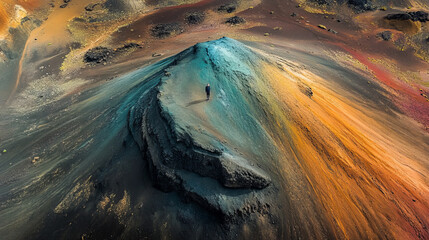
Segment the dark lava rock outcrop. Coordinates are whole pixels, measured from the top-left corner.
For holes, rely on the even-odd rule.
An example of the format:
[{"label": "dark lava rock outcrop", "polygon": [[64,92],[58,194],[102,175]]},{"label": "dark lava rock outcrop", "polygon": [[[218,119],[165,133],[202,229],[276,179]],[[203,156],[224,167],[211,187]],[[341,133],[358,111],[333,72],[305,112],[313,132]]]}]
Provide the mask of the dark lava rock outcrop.
[{"label": "dark lava rock outcrop", "polygon": [[237,10],[235,9],[237,8],[236,4],[230,3],[232,4],[227,4],[221,5],[218,9],[219,12],[224,12],[231,13]]},{"label": "dark lava rock outcrop", "polygon": [[173,35],[182,33],[184,30],[184,29],[180,23],[172,22],[174,23],[164,23],[158,24],[153,27],[152,26],[151,32],[152,36],[156,37],[157,38],[165,38],[169,37]]},{"label": "dark lava rock outcrop", "polygon": [[198,24],[202,23],[205,19],[205,13],[203,12],[191,12],[186,15],[185,19],[188,24]]},{"label": "dark lava rock outcrop", "polygon": [[373,1],[367,0],[348,0],[347,3],[349,5],[356,9],[356,10],[361,11],[365,11],[374,10],[375,8],[372,2]]},{"label": "dark lava rock outcrop", "polygon": [[392,14],[388,14],[385,18],[388,20],[408,20],[424,22],[429,21],[428,17],[428,13],[427,13],[423,11],[417,11],[415,12],[400,13]]},{"label": "dark lava rock outcrop", "polygon": [[93,11],[98,8],[102,8],[102,5],[99,3],[92,3],[88,5],[84,8],[84,9],[89,12]]},{"label": "dark lava rock outcrop", "polygon": [[232,24],[230,25],[235,25],[245,23],[245,19],[244,18],[237,16],[233,16],[235,17],[228,18],[225,23]]},{"label": "dark lava rock outcrop", "polygon": [[96,47],[94,48],[89,50],[85,53],[84,57],[84,61],[88,63],[99,63],[106,62],[111,58],[113,57],[114,50],[109,48],[103,47]]},{"label": "dark lava rock outcrop", "polygon": [[84,56],[84,62],[94,64],[105,63],[107,62],[115,56],[115,54],[119,54],[140,47],[140,45],[136,43],[126,43],[121,47],[114,49],[99,46],[91,49],[86,52]]},{"label": "dark lava rock outcrop", "polygon": [[359,12],[374,10],[376,9],[375,4],[370,0],[336,0],[338,1],[332,0],[311,0],[311,1],[321,5],[325,5],[344,4],[348,5],[349,7]]}]

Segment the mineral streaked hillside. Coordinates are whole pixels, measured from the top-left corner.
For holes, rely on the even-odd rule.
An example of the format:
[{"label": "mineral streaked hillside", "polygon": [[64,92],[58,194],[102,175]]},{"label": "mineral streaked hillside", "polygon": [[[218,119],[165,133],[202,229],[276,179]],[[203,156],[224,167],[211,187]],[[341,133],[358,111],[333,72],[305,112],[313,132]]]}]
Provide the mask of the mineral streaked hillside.
[{"label": "mineral streaked hillside", "polygon": [[[407,138],[397,128],[407,128],[404,121],[395,119],[399,111],[386,96],[384,90],[376,85],[368,87],[364,79],[355,79],[351,82],[329,82],[310,72],[300,70],[294,63],[283,59],[275,60],[255,52],[232,39],[224,38],[216,41],[199,44],[175,57],[172,65],[162,71],[163,76],[157,87],[139,101],[135,113],[130,115],[134,134],[150,164],[155,185],[164,190],[180,192],[200,205],[229,219],[235,215],[248,217],[247,204],[257,213],[263,216],[266,211],[280,219],[285,218],[275,210],[284,201],[293,203],[291,208],[305,213],[306,219],[292,213],[285,217],[304,223],[302,230],[310,234],[312,228],[319,229],[313,234],[333,234],[337,236],[356,238],[360,236],[405,238],[427,237],[426,217],[429,210],[425,197],[428,193],[428,188],[420,177],[408,178],[427,170],[426,148],[401,141]],[[240,198],[227,197],[236,189],[226,191],[205,180],[203,186],[196,176],[190,179],[185,170],[216,179],[226,187],[224,176],[215,175],[223,172],[221,166],[231,159],[221,159],[224,152],[245,156],[245,165],[258,166],[270,174],[275,189],[283,189],[273,194],[284,196],[273,202],[263,197],[267,192],[253,189],[251,199],[274,207],[260,209],[260,205],[248,201],[248,194],[240,194]],[[203,99],[202,88],[206,82],[211,84],[217,97],[208,102]],[[328,219],[317,223],[315,213],[318,207],[322,208]],[[250,183],[254,179],[252,171],[244,174]],[[386,119],[396,123],[397,127],[384,126]],[[365,108],[355,103],[364,99],[368,102]],[[301,192],[298,188],[307,189],[308,194]],[[388,108],[379,108],[380,104]]]},{"label": "mineral streaked hillside", "polygon": [[[429,121],[427,64],[413,55],[426,59],[428,23],[414,23],[418,34],[410,35],[395,22],[384,23],[387,14],[428,9],[413,1],[409,10],[399,0],[383,9],[356,14],[351,6],[332,6],[334,12],[306,12],[307,6],[285,0],[239,1],[232,13],[217,10],[229,0],[179,1],[96,1],[74,0],[62,9],[63,1],[21,1],[3,0],[0,4],[8,3],[7,17],[11,17],[16,2],[23,8],[0,45],[0,147],[8,151],[0,154],[0,236],[5,239],[95,239],[194,238],[203,239],[261,238],[278,239],[389,238],[404,239],[427,238],[428,210],[427,158]],[[84,54],[94,47],[104,47],[117,54],[105,64],[85,64]],[[163,23],[182,26],[184,31],[159,40],[152,32],[153,27]],[[174,57],[173,55],[197,43],[225,35],[239,39],[248,46],[228,38],[197,45]],[[186,16],[195,11],[206,16],[199,24],[188,24]],[[206,82],[212,83],[214,99],[203,102]],[[233,16],[243,17],[247,22],[232,26],[224,21]],[[378,34],[387,31],[392,32],[390,41],[379,39]],[[118,50],[135,43],[141,46],[123,52]],[[172,6],[191,2],[196,4]]]},{"label": "mineral streaked hillside", "polygon": [[[428,196],[427,175],[428,137],[413,120],[402,114],[391,100],[393,95],[381,85],[362,75],[352,66],[345,67],[328,58],[317,57],[291,49],[270,55],[265,48],[251,48],[229,38],[199,44],[179,54],[117,78],[104,84],[76,94],[61,95],[61,99],[32,107],[23,94],[7,109],[2,109],[0,121],[4,133],[3,146],[9,150],[2,156],[0,178],[0,231],[6,239],[24,239],[32,236],[37,239],[74,237],[117,238],[169,237],[174,238],[192,237],[221,239],[258,237],[263,238],[396,238],[401,239],[427,237]],[[213,86],[213,99],[206,103],[203,89],[207,82]]]}]

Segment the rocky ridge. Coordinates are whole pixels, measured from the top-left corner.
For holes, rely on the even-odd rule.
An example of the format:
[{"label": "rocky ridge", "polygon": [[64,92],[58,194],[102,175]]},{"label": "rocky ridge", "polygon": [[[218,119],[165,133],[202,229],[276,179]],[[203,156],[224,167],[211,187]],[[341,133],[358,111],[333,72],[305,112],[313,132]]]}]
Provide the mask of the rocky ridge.
[{"label": "rocky ridge", "polygon": [[[138,104],[132,108],[129,117],[129,128],[140,148],[143,156],[148,163],[153,183],[158,189],[167,192],[176,192],[189,200],[198,204],[208,210],[215,213],[223,219],[234,219],[254,213],[263,214],[268,214],[272,204],[268,197],[273,193],[274,189],[271,178],[251,160],[245,158],[231,146],[229,146],[214,136],[209,136],[211,144],[204,140],[200,141],[192,127],[184,127],[176,121],[176,116],[168,110],[169,97],[164,96],[163,86],[172,78],[170,71],[181,66],[181,62],[196,57],[196,52],[203,52],[207,50],[199,44],[173,57],[171,64],[167,68],[161,69],[153,77],[159,79],[159,83],[141,97]],[[222,39],[227,43],[232,40]]]}]

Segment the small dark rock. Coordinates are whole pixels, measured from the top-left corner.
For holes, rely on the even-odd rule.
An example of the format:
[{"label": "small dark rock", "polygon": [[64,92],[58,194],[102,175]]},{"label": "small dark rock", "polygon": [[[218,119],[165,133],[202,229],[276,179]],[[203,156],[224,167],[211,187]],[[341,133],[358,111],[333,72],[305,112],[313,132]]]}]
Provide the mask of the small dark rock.
[{"label": "small dark rock", "polygon": [[228,18],[225,23],[228,23],[232,25],[236,25],[238,24],[245,23],[245,19],[238,16],[233,16],[235,17]]},{"label": "small dark rock", "polygon": [[68,6],[68,5],[69,4],[65,3],[61,5],[60,4],[60,8],[64,8]]},{"label": "small dark rock", "polygon": [[291,15],[292,17],[296,17],[297,15],[294,11]]},{"label": "small dark rock", "polygon": [[106,63],[109,58],[113,57],[114,50],[104,47],[96,47],[87,51],[84,56],[84,61],[88,63]]},{"label": "small dark rock", "polygon": [[116,48],[116,52],[124,51],[129,49],[136,48],[140,47],[140,45],[136,43],[128,43],[124,45],[124,46],[117,49]]},{"label": "small dark rock", "polygon": [[64,3],[68,3],[72,0],[63,0]]},{"label": "small dark rock", "polygon": [[95,4],[90,4],[85,7],[85,10],[88,11],[93,11],[95,8],[96,7],[101,4],[97,3],[93,3]]},{"label": "small dark rock", "polygon": [[164,38],[169,37],[174,34],[179,34],[183,32],[184,30],[181,24],[177,23],[173,22],[175,23],[164,23],[155,25],[151,30],[152,36],[156,37],[157,38]]},{"label": "small dark rock", "polygon": [[205,13],[203,12],[194,12],[187,14],[187,16],[185,18],[187,23],[190,24],[198,24],[202,23],[205,19]]},{"label": "small dark rock", "polygon": [[381,38],[385,41],[387,41],[391,40],[392,36],[392,32],[390,31],[384,31],[379,33],[378,32],[377,37]]},{"label": "small dark rock", "polygon": [[236,5],[234,4],[224,4],[226,5],[221,5],[218,9],[219,12],[224,12],[231,13],[235,11],[236,9]]},{"label": "small dark rock", "polygon": [[311,98],[313,96],[313,92],[311,88],[312,87],[307,87],[305,90],[305,94],[309,97]]}]

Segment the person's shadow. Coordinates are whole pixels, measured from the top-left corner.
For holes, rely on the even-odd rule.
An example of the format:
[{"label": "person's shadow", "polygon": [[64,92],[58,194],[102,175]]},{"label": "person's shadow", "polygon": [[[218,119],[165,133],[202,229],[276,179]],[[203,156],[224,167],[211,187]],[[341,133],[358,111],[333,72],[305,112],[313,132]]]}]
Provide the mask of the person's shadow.
[{"label": "person's shadow", "polygon": [[187,107],[197,104],[207,101],[206,99],[202,99],[200,100],[196,100],[188,103],[186,106]]}]

